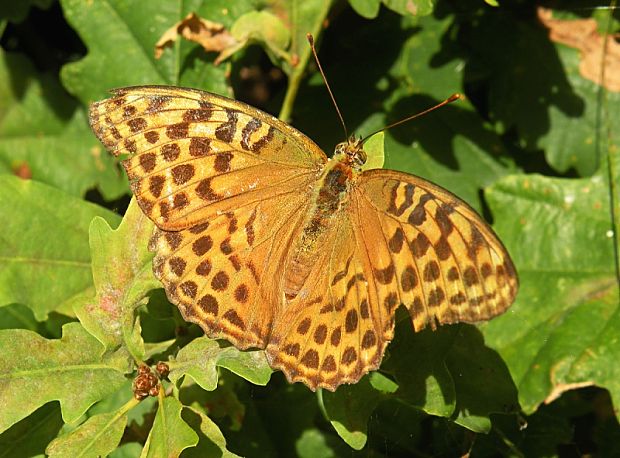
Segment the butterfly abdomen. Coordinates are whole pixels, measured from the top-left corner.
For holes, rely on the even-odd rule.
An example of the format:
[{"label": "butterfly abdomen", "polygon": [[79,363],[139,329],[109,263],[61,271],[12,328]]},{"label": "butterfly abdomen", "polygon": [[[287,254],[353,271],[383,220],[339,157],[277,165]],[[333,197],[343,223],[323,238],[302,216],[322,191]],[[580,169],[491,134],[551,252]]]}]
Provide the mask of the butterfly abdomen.
[{"label": "butterfly abdomen", "polygon": [[331,160],[326,166],[315,190],[314,197],[314,203],[307,217],[300,237],[296,242],[294,253],[287,266],[285,284],[285,295],[288,300],[296,297],[306,281],[322,247],[325,246],[324,240],[328,231],[333,226],[333,221],[346,203],[346,198],[348,194],[348,187],[352,177],[352,169],[346,164],[337,160]]}]

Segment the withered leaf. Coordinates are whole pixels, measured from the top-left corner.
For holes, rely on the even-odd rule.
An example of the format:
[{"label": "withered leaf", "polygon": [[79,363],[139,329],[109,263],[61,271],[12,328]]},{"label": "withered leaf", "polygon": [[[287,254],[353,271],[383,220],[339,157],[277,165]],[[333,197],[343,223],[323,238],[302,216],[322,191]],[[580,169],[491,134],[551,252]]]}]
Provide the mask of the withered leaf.
[{"label": "withered leaf", "polygon": [[226,29],[224,25],[201,18],[192,12],[165,32],[158,41],[155,46],[155,58],[159,59],[163,53],[165,48],[172,45],[177,38],[179,36],[199,44],[208,52],[221,52],[231,47],[237,46],[237,41]]},{"label": "withered leaf", "polygon": [[538,12],[539,21],[549,29],[550,40],[580,50],[580,63],[579,67],[580,73],[583,77],[597,84],[602,85],[611,92],[620,92],[620,44],[615,41],[612,36],[602,36],[597,29],[597,22],[593,19],[564,20],[553,19],[551,10],[539,7]]}]

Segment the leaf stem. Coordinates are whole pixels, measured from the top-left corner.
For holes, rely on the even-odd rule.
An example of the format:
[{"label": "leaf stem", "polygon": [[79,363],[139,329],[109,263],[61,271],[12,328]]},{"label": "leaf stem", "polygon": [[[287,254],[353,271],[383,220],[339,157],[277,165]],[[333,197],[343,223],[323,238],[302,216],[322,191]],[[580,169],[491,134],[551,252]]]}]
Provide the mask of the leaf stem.
[{"label": "leaf stem", "polygon": [[608,39],[611,35],[613,17],[610,11],[614,11],[617,1],[613,0],[611,1],[602,56],[601,61],[601,66],[599,94],[600,104],[597,116],[601,122],[606,136],[607,156],[607,171],[609,187],[609,194],[612,237],[614,245],[614,253],[616,280],[618,287],[618,295],[620,300],[620,241],[619,237],[620,223],[620,200],[618,194],[618,185],[617,178],[620,177],[620,157],[618,154],[618,148],[613,141],[613,130],[608,116],[609,112],[607,105],[607,92],[605,89],[605,60],[608,50]]},{"label": "leaf stem", "polygon": [[[303,46],[299,43],[299,49],[304,49],[298,55],[299,59],[298,63],[293,68],[289,77],[289,82],[281,110],[279,115],[279,119],[286,122],[290,121],[294,103],[302,80],[311,55],[311,50],[309,46]],[[316,20],[310,33],[316,38],[322,31],[323,27],[323,23],[328,13],[331,6],[331,0],[324,0],[322,9],[316,17]],[[298,7],[294,3],[294,7],[293,15],[295,15]],[[295,18],[292,23],[296,23]],[[292,47],[294,50],[294,43]],[[305,36],[305,33],[301,35]]]},{"label": "leaf stem", "polygon": [[118,410],[114,418],[114,421],[119,418],[140,403],[140,401],[136,399],[136,398],[132,396],[131,399],[120,408]]}]

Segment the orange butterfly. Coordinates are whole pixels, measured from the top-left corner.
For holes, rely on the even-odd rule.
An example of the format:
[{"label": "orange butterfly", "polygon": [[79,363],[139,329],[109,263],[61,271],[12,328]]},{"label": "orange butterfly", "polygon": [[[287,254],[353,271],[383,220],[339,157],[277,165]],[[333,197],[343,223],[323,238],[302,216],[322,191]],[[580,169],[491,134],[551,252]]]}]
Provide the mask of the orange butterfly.
[{"label": "orange butterfly", "polygon": [[200,325],[209,337],[229,339],[237,348],[264,347],[271,366],[284,372],[290,382],[302,381],[313,390],[320,386],[334,391],[340,384],[357,382],[366,372],[378,368],[388,342],[394,337],[394,311],[402,302],[408,309],[416,332],[428,325],[486,320],[506,310],[513,301],[519,284],[509,255],[489,226],[465,203],[446,190],[416,176],[392,170],[361,170],[367,156],[359,139],[339,144],[331,160],[314,142],[284,122],[246,104],[206,92],[174,87],[144,86],[114,90],[114,97],[91,105],[90,123],[99,140],[115,155],[130,155],[123,163],[139,206],[158,228],[151,242],[156,276],[162,281],[170,301],[178,306],[185,319]]}]

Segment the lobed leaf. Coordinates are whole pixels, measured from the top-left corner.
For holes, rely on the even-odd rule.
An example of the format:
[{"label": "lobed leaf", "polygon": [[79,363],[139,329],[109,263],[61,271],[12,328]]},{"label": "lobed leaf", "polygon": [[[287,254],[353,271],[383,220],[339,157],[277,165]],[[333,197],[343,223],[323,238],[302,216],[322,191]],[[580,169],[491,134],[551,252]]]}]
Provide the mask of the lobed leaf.
[{"label": "lobed leaf", "polygon": [[143,458],[152,457],[156,458],[163,457],[174,457],[179,456],[184,449],[196,446],[199,440],[198,436],[190,426],[182,419],[181,415],[183,407],[181,403],[174,397],[164,397],[160,396],[158,407],[154,422],[141,455]]},{"label": "lobed leaf", "polygon": [[254,42],[260,43],[264,46],[266,51],[271,57],[273,62],[277,63],[282,59],[286,60],[288,58],[286,50],[290,41],[290,33],[279,18],[273,14],[267,11],[252,11],[239,17],[233,25],[231,29],[232,36],[237,40],[238,44],[234,47],[226,51],[218,57],[219,62],[245,46]]},{"label": "lobed leaf", "polygon": [[259,350],[249,351],[240,351],[233,347],[221,348],[218,342],[205,336],[195,339],[179,351],[175,359],[170,362],[170,380],[176,383],[185,375],[189,375],[194,380],[204,389],[210,391],[216,389],[218,380],[217,366],[225,368],[255,384],[262,385],[267,385],[272,372],[267,362],[264,352]]},{"label": "lobed leaf", "polygon": [[389,394],[393,393],[398,386],[379,373],[375,373],[363,378],[358,384],[342,386],[335,393],[323,392],[320,398],[325,414],[336,431],[345,442],[354,449],[360,450],[365,446],[367,439],[367,427],[368,419],[379,403],[390,398]]},{"label": "lobed leaf", "polygon": [[76,30],[88,48],[89,54],[80,61],[65,65],[61,73],[64,86],[85,104],[106,97],[108,89],[133,85],[154,84],[163,84],[194,87],[218,93],[231,93],[225,80],[226,66],[204,65],[204,59],[214,59],[215,55],[206,55],[196,43],[183,42],[164,52],[160,59],[155,59],[155,45],[168,28],[192,12],[201,17],[230,27],[236,18],[252,9],[250,0],[230,2],[223,0],[204,2],[194,1],[190,2],[155,0],[140,5],[140,13],[136,15],[136,4],[121,0],[107,0],[85,3],[80,0],[61,0],[63,11],[68,21]]},{"label": "lobed leaf", "polygon": [[87,243],[87,229],[91,219],[96,216],[100,216],[110,223],[118,221],[119,217],[108,210],[68,195],[49,186],[33,181],[26,181],[13,177],[0,175],[0,213],[12,223],[6,226],[0,242],[0,305],[19,303],[27,306],[33,311],[35,319],[39,321],[45,320],[49,312],[56,311],[72,315],[71,303],[79,296],[91,293],[93,288],[90,267],[90,255]]},{"label": "lobed leaf", "polygon": [[[551,166],[560,173],[565,173],[572,169],[576,170],[580,176],[588,176],[594,174],[601,165],[604,159],[599,152],[601,147],[597,141],[597,137],[604,134],[601,123],[600,87],[584,78],[579,73],[579,51],[557,45],[557,54],[563,65],[564,71],[574,93],[571,99],[573,107],[569,110],[555,105],[550,106],[549,111],[550,128],[540,139],[539,146],[545,150],[545,157]],[[617,119],[620,115],[620,94],[608,92],[605,107],[606,117],[610,119]]]},{"label": "lobed leaf", "polygon": [[60,401],[63,420],[67,422],[74,422],[93,404],[116,390],[124,381],[124,373],[126,369],[125,356],[115,354],[104,356],[104,347],[78,323],[69,323],[64,326],[62,340],[48,340],[31,331],[23,330],[0,330],[0,347],[3,351],[0,355],[0,431],[3,431],[46,403],[55,400]]},{"label": "lobed leaf", "polygon": [[106,198],[115,198],[125,192],[127,185],[116,169],[112,167],[113,161],[109,155],[105,154],[91,133],[83,110],[63,89],[55,78],[50,75],[37,73],[30,62],[22,55],[15,53],[6,53],[0,50],[0,145],[0,173],[6,173],[34,179],[53,186],[77,196],[83,195],[90,188],[98,186]]},{"label": "lobed leaf", "polygon": [[381,0],[349,0],[349,3],[354,10],[360,15],[368,19],[372,19],[376,18],[379,12],[381,4]]},{"label": "lobed leaf", "polygon": [[615,362],[620,356],[620,347],[617,343],[620,321],[617,274],[614,259],[614,240],[609,208],[608,185],[601,173],[587,179],[558,179],[535,175],[506,177],[488,190],[488,199],[496,217],[498,231],[511,252],[521,279],[521,288],[516,302],[507,314],[488,323],[484,329],[485,338],[504,358],[519,389],[519,398],[525,412],[533,412],[540,403],[552,401],[563,392],[574,387],[595,384],[607,387],[615,399],[620,396],[619,373]]},{"label": "lobed leaf", "polygon": [[195,457],[204,458],[240,458],[226,449],[226,440],[219,428],[208,416],[198,410],[189,407],[185,407],[182,412],[182,416],[187,422],[198,434],[199,439],[198,444],[194,447],[184,450],[182,454],[183,458]]},{"label": "lobed leaf", "polygon": [[430,14],[433,10],[433,0],[349,0],[350,5],[357,13],[366,18],[372,19],[377,17],[381,4],[394,11],[402,15],[408,15],[421,16]]},{"label": "lobed leaf", "polygon": [[63,425],[59,404],[56,402],[49,402],[38,409],[30,415],[16,423],[4,432],[0,434],[0,457],[5,458],[20,458],[27,457],[42,456],[49,442],[57,436]]},{"label": "lobed leaf", "polygon": [[106,456],[116,448],[121,438],[127,423],[127,417],[126,413],[114,412],[110,413],[94,415],[76,429],[53,440],[46,449],[46,452],[49,457],[73,457]]},{"label": "lobed leaf", "polygon": [[74,309],[83,326],[109,349],[114,349],[124,344],[136,360],[142,360],[145,351],[140,331],[139,321],[134,317],[136,308],[142,304],[150,291],[161,286],[152,273],[152,254],[148,250],[148,241],[155,227],[139,208],[134,198],[131,203],[122,221],[116,230],[111,229],[107,222],[101,218],[96,218],[92,221],[89,232],[92,257],[92,267],[96,296],[75,304]]},{"label": "lobed leaf", "polygon": [[10,304],[0,308],[0,329],[27,329],[33,331],[37,331],[39,324],[35,318],[31,309],[24,305],[20,304]]},{"label": "lobed leaf", "polygon": [[[514,412],[517,407],[517,393],[506,366],[495,352],[485,346],[480,333],[475,327],[468,325],[445,326],[434,332],[428,329],[418,333],[413,332],[407,319],[399,323],[396,339],[389,346],[390,355],[382,366],[382,370],[393,375],[394,382],[379,373],[373,373],[355,385],[341,387],[334,393],[323,393],[325,413],[340,436],[352,447],[359,450],[366,444],[368,422],[371,415],[381,402],[391,399],[422,410],[429,414],[451,418],[457,423],[475,432],[488,432],[491,428],[490,414]],[[487,390],[487,386],[493,386],[493,390]]]},{"label": "lobed leaf", "polygon": [[[386,143],[386,168],[395,168],[423,177],[444,187],[463,199],[479,211],[484,207],[479,191],[504,176],[517,170],[500,138],[483,121],[467,99],[461,99],[449,105],[413,121],[405,126],[389,131]],[[403,94],[391,108],[390,122],[399,120],[428,108],[462,89],[465,63],[460,56],[446,57],[441,38],[449,35],[454,22],[450,16],[440,20],[430,16],[415,21],[420,30],[411,36],[403,46],[399,65],[391,72],[397,77],[406,79],[415,92],[410,95]]]}]

